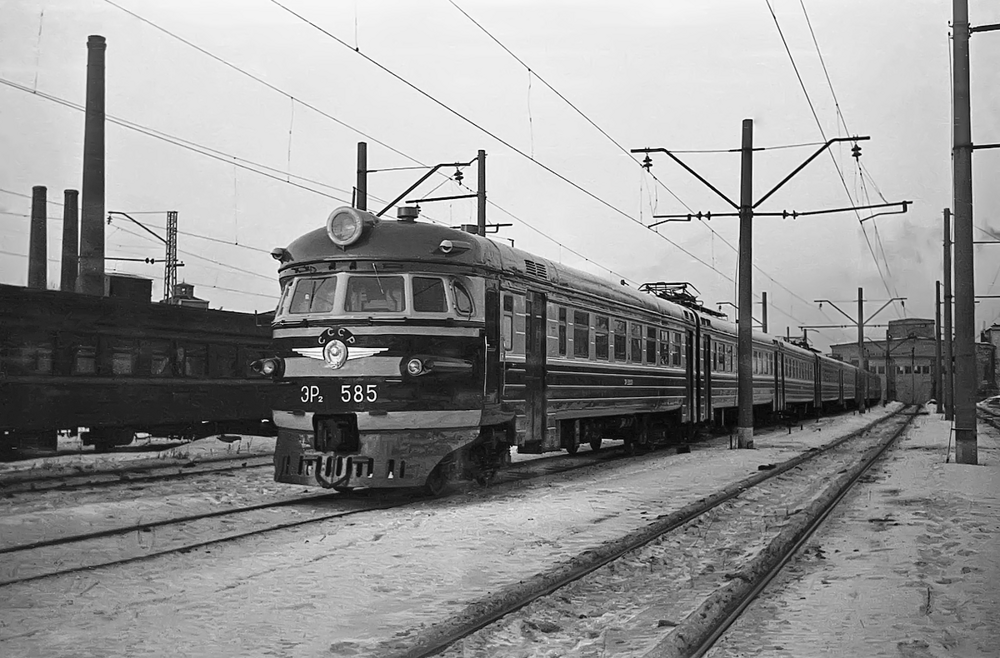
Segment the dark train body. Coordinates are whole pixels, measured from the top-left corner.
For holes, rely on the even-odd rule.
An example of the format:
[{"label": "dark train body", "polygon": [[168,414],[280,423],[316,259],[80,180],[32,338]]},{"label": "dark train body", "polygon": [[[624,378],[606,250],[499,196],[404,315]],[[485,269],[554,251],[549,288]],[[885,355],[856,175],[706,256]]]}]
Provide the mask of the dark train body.
[{"label": "dark train body", "polygon": [[[275,252],[283,291],[273,327],[277,357],[258,364],[279,382],[274,418],[279,431],[275,459],[277,481],[341,488],[427,486],[433,490],[453,476],[486,478],[509,458],[510,445],[529,453],[576,449],[583,442],[598,448],[603,438],[620,438],[637,445],[680,439],[692,426],[736,417],[736,329],[733,324],[470,233],[411,220],[379,220],[366,213],[343,207],[331,214],[327,228],[311,232]],[[861,377],[870,377],[871,402],[879,396],[878,376],[757,332],[754,336],[754,405],[758,413],[814,409],[858,403]]]},{"label": "dark train body", "polygon": [[103,448],[131,443],[136,432],[190,439],[221,433],[274,433],[271,417],[273,383],[250,370],[249,363],[271,352],[269,315],[259,321],[255,315],[0,285],[0,450],[55,450],[57,431],[87,428],[82,441]]}]

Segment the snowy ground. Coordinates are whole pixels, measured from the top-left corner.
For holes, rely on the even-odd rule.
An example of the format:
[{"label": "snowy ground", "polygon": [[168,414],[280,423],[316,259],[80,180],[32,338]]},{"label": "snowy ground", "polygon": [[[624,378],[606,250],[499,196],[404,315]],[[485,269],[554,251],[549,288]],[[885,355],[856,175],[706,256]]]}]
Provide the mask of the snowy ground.
[{"label": "snowy ground", "polygon": [[[776,463],[868,423],[893,408],[805,425],[804,429],[758,438],[756,451],[728,450],[725,436],[698,446],[691,454],[676,455],[666,451],[619,461],[533,483],[470,491],[441,500],[422,501],[402,510],[387,510],[358,519],[311,525],[176,556],[7,587],[0,591],[0,655],[123,656],[365,655],[380,641],[442,619],[479,597],[605,541],[646,524],[652,517],[673,511],[753,472],[762,464]],[[934,453],[943,458],[943,445]]]},{"label": "snowy ground", "polygon": [[759,656],[876,656],[918,658],[933,656],[1000,656],[1000,440],[996,431],[981,424],[978,435],[979,466],[946,463],[945,452],[950,424],[934,413],[917,418],[915,429],[891,453],[871,479],[849,495],[803,552],[751,607],[709,655],[715,658]]},{"label": "snowy ground", "polygon": [[[90,448],[84,448],[77,437],[59,437],[59,451],[74,451],[66,454],[0,463],[0,481],[31,475],[52,475],[100,472],[146,467],[248,456],[272,455],[274,450],[276,438],[245,435],[235,441],[222,441],[215,437],[201,439],[177,446],[176,441],[152,438],[138,439],[133,445],[116,452],[99,453]],[[160,445],[176,446],[159,450],[155,448]],[[146,446],[150,450],[137,450]]]}]

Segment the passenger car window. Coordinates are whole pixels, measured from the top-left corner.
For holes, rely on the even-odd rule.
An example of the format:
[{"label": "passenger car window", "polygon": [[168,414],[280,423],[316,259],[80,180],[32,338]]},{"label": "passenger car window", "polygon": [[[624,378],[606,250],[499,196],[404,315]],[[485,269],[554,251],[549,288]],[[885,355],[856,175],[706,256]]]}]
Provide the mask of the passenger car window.
[{"label": "passenger car window", "polygon": [[597,359],[608,360],[609,356],[609,318],[605,316],[596,316],[595,337],[595,355]]},{"label": "passenger car window", "polygon": [[97,350],[95,344],[86,342],[76,342],[72,348],[72,374],[96,374],[97,370]]},{"label": "passenger car window", "polygon": [[589,358],[589,312],[574,311],[574,356],[580,358]]},{"label": "passenger car window", "polygon": [[159,376],[168,377],[172,375],[172,369],[171,346],[168,341],[157,340],[153,340],[148,342],[148,348],[150,352],[150,374],[154,376]]},{"label": "passenger car window", "polygon": [[111,371],[113,375],[131,375],[135,373],[138,356],[138,346],[134,341],[126,340],[113,340],[110,344]]},{"label": "passenger car window", "polygon": [[51,374],[53,369],[53,347],[51,341],[34,339],[26,339],[3,349],[2,357],[3,372],[7,374]]}]

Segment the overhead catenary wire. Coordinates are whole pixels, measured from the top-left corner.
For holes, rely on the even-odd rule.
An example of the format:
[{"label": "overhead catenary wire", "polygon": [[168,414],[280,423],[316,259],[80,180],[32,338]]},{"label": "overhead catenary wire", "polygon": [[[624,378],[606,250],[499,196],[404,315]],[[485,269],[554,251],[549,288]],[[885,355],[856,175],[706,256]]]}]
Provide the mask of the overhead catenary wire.
[{"label": "overhead catenary wire", "polygon": [[[449,0],[450,4],[528,71],[529,75],[536,78],[585,120],[589,124],[612,143],[641,169],[645,169],[642,164],[630,150],[626,148],[569,99],[542,77],[523,60],[453,0]],[[795,298],[808,304],[808,300],[800,296],[772,276],[754,262],[753,268],[774,284]],[[694,213],[693,209],[686,203],[652,172],[647,170],[647,174],[661,187],[690,212]],[[717,237],[733,252],[738,254],[738,249],[730,242],[711,227],[704,218],[699,217],[699,224],[708,229],[713,238]],[[825,142],[811,142],[764,147],[758,147],[753,150],[775,150],[820,145]],[[701,150],[671,151],[675,153],[739,153],[741,149],[705,149]],[[713,255],[711,268],[715,269]],[[640,213],[639,223],[643,224]],[[778,306],[774,307],[784,314]],[[787,314],[793,320],[800,321]],[[728,279],[734,283],[734,279]]]},{"label": "overhead catenary wire", "polygon": [[[388,171],[398,171],[410,169],[428,168],[427,164],[412,156],[387,144],[328,113],[313,104],[293,96],[289,93],[223,58],[144,17],[119,5],[111,0],[104,0],[109,4],[128,14],[138,20],[205,55],[231,69],[255,81],[269,89],[288,98],[330,120],[406,159],[417,164],[417,167],[393,167],[370,170],[369,174]],[[566,247],[556,239],[545,233],[534,229],[543,236],[561,247]],[[437,221],[431,217],[424,215],[429,221]],[[384,201],[373,195],[369,194],[373,199]],[[356,37],[354,50],[358,51]],[[357,25],[355,19],[355,30]]]},{"label": "overhead catenary wire", "polygon": [[[806,99],[815,122],[825,143],[827,138],[821,122],[819,118],[814,105],[803,80],[770,0],[765,0],[800,86]],[[855,210],[855,214],[858,220],[881,281],[890,297],[898,297],[899,295],[893,293],[879,265],[877,256],[862,222],[859,212]],[[839,164],[831,150],[830,156],[847,195],[853,206],[854,202]],[[821,61],[822,55],[818,48],[818,42],[813,35]]]},{"label": "overhead catenary wire", "polygon": [[[476,122],[390,69],[373,58],[353,47],[345,41],[309,19],[276,0],[271,0],[272,3],[298,19],[364,59],[384,72],[468,124],[487,135],[520,156],[530,161],[557,178],[616,213],[646,228],[636,218],[542,162],[538,160],[488,129]],[[655,233],[660,237],[694,260],[730,282],[734,281],[733,277],[723,272],[674,241],[660,233]]]}]

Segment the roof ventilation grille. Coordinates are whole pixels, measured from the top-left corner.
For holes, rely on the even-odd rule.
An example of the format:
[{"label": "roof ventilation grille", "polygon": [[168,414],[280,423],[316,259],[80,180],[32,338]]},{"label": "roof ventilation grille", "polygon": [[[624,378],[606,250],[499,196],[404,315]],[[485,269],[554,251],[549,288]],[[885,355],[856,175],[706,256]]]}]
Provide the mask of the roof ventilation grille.
[{"label": "roof ventilation grille", "polygon": [[547,272],[544,264],[539,263],[529,260],[525,260],[525,270],[528,275],[543,279],[547,279]]}]

